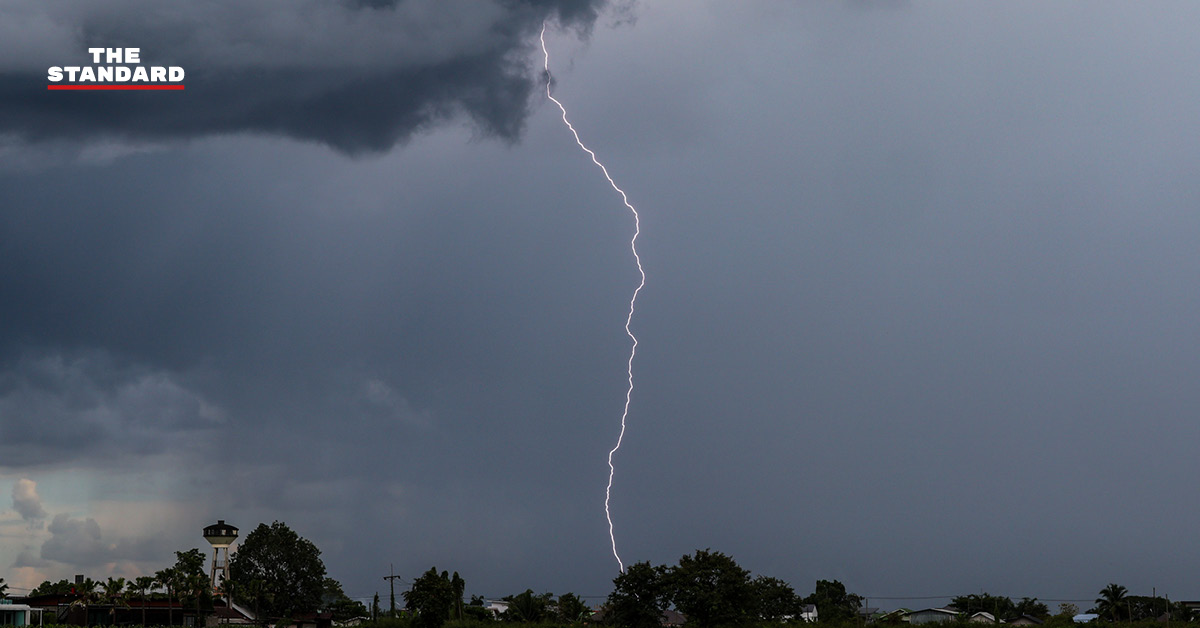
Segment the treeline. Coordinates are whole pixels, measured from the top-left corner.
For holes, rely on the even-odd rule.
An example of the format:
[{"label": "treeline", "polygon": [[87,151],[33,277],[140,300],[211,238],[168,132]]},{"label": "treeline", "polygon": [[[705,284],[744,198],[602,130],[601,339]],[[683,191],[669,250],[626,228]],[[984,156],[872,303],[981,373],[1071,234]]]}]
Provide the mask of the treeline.
[{"label": "treeline", "polygon": [[[236,602],[253,611],[263,624],[310,613],[329,612],[335,621],[368,617],[367,606],[348,598],[338,580],[328,577],[316,545],[300,536],[283,523],[276,521],[269,525],[261,524],[243,539],[229,563],[229,578],[218,583],[218,588],[231,595]],[[106,606],[109,617],[95,618],[103,623],[115,623],[118,610],[128,619],[130,609],[138,610],[136,600],[167,600],[167,625],[176,625],[175,605],[201,616],[212,613],[214,599],[210,576],[206,571],[206,555],[199,549],[175,552],[176,563],[149,575],[129,580],[118,578],[98,581],[87,578],[79,583],[66,580],[44,581],[31,591],[28,597],[56,594],[72,597],[71,608],[81,608],[86,623],[92,620],[89,606]],[[141,606],[141,624],[146,625],[145,606]],[[121,623],[132,623],[124,618]]]},{"label": "treeline", "polygon": [[682,623],[699,628],[751,625],[760,622],[777,626],[780,622],[802,622],[806,605],[816,605],[822,619],[832,623],[856,619],[863,598],[848,592],[839,581],[818,581],[814,593],[801,598],[788,583],[774,577],[754,576],[725,554],[705,549],[682,557],[676,565],[652,565],[648,562],[634,563],[614,579],[614,589],[598,612],[594,612],[577,596],[571,593],[555,597],[552,593],[536,594],[531,590],[502,598],[508,608],[497,615],[483,607],[485,600],[476,597],[464,606],[461,596],[466,584],[460,576],[432,568],[414,581],[410,591],[404,593],[405,613],[400,617],[385,618],[378,623],[384,628],[438,628],[500,622],[517,622],[527,625],[566,625],[589,622],[632,628],[657,628],[666,623]]},{"label": "treeline", "polygon": [[[458,574],[432,568],[413,580],[410,590],[402,593],[404,607],[398,611],[392,599],[387,613],[381,610],[377,594],[370,609],[347,596],[337,581],[326,576],[319,549],[279,521],[260,525],[245,538],[229,563],[229,577],[219,587],[266,625],[325,611],[336,621],[355,620],[375,628],[463,628],[500,622],[532,626],[568,626],[587,622],[629,628],[658,628],[666,624],[702,628],[770,626],[815,621],[818,626],[832,627],[906,623],[902,612],[866,615],[862,596],[849,592],[839,580],[818,580],[811,594],[801,596],[783,579],[752,574],[727,555],[707,549],[682,556],[675,565],[631,564],[613,580],[613,589],[598,610],[591,609],[578,595],[524,592],[504,597],[498,613],[477,595],[465,602],[466,581]],[[130,612],[131,600],[166,599],[168,615],[150,622],[176,625],[175,608],[188,608],[197,618],[213,611],[213,593],[200,549],[176,552],[176,563],[143,578],[44,582],[29,595],[59,594],[72,596],[71,607],[82,607],[83,622],[137,624]],[[952,598],[946,628],[979,628],[978,622],[965,623],[974,613],[989,613],[994,621],[1007,623],[1025,617],[1035,618],[1046,628],[1071,628],[1080,609],[1072,604],[1061,604],[1056,614],[1035,598],[1016,600],[983,592]],[[1104,588],[1089,611],[1103,621],[1132,626],[1150,622],[1191,621],[1190,609],[1159,596],[1131,596],[1123,585],[1111,584]],[[140,616],[142,626],[148,623],[144,604]],[[88,613],[88,605],[102,606],[96,613]],[[8,589],[0,578],[0,598]],[[815,605],[815,616],[806,610]]]},{"label": "treeline", "polygon": [[[380,628],[467,628],[500,622],[517,622],[527,626],[567,626],[584,622],[628,628],[651,628],[680,623],[692,628],[763,627],[804,623],[815,627],[848,628],[873,623],[880,625],[908,625],[904,612],[866,613],[863,596],[848,592],[840,581],[818,580],[814,592],[801,598],[788,583],[774,577],[754,576],[727,555],[706,549],[681,557],[676,565],[632,564],[613,580],[614,588],[598,611],[593,612],[575,595],[534,594],[533,590],[502,598],[508,609],[496,615],[484,607],[484,599],[476,597],[464,606],[462,594],[466,584],[460,576],[431,569],[413,582],[412,589],[404,594],[406,609],[400,616],[381,619]],[[1007,623],[1030,617],[1046,628],[1075,628],[1079,606],[1061,603],[1054,615],[1046,604],[1032,597],[1015,601],[1008,597],[982,593],[954,597],[946,608],[954,612],[936,625],[948,628],[978,628],[986,616],[970,618],[978,613],[987,613],[995,623]],[[1143,628],[1162,628],[1165,622],[1185,622],[1194,619],[1187,606],[1156,596],[1131,596],[1123,585],[1109,584],[1087,612],[1097,615],[1100,622]],[[808,605],[815,605],[815,616],[805,612]]]}]

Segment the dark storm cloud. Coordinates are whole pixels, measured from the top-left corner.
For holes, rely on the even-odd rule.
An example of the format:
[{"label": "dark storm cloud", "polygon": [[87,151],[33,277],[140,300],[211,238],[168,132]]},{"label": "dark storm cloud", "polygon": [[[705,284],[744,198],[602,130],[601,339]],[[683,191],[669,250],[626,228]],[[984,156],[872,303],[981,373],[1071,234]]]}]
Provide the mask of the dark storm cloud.
[{"label": "dark storm cloud", "polygon": [[[118,364],[101,354],[92,353],[65,358],[60,354],[44,353],[40,355],[27,354],[6,363],[0,373],[0,416],[4,417],[6,437],[0,447],[0,467],[16,468],[84,460],[111,460],[114,454],[137,457],[163,452],[174,443],[190,440],[221,423],[221,411],[165,373]],[[14,489],[14,505],[25,518],[39,512],[31,485],[23,492],[19,483]]]},{"label": "dark storm cloud", "polygon": [[[1112,580],[1146,592],[1160,578],[1195,580],[1179,551],[1194,535],[1195,505],[1185,498],[1195,465],[1200,288],[1196,115],[1194,4],[1079,7],[1061,3],[723,3],[647,3],[636,28],[607,31],[584,53],[552,57],[571,116],[643,213],[642,251],[650,279],[632,324],[640,339],[634,399],[613,493],[617,540],[626,559],[670,562],[700,546],[732,553],[746,567],[810,591],[814,579],[838,578],[861,595],[927,595],[1003,586],[1002,594],[1087,597]],[[42,471],[89,477],[88,496],[172,496],[245,529],[279,518],[313,540],[352,596],[371,596],[391,564],[408,578],[435,564],[464,574],[470,595],[573,589],[603,597],[614,575],[602,505],[606,466],[623,400],[628,342],[622,327],[636,274],[628,249],[631,221],[548,105],[531,118],[524,146],[472,143],[459,127],[414,137],[409,149],[362,161],[276,138],[236,137],[147,147],[117,142],[118,157],[0,174],[0,460],[36,481],[56,522],[47,556],[110,560],[123,529],[100,514],[65,507]],[[3,4],[0,28],[5,76],[33,76],[32,92],[8,92],[1,108],[97,139],[145,124],[147,144],[214,131],[329,138],[360,151],[404,132],[466,111],[463,89],[522,83],[536,71],[497,53],[537,58],[504,23],[535,44],[537,19],[557,5],[340,1],[262,3]],[[185,94],[131,94],[130,102],[181,102],[184,110],[111,120],[72,107],[36,114],[24,100],[45,85],[40,74],[100,32],[190,72]],[[372,100],[339,98],[375,75],[422,86],[403,116]],[[109,475],[132,469],[165,479],[155,488]],[[497,119],[510,121],[521,91],[495,99]],[[66,137],[8,154],[24,159],[72,138]],[[195,534],[152,557],[160,567]],[[267,93],[232,93],[253,78]],[[14,6],[47,19],[7,19]],[[591,24],[592,14],[562,16],[573,25]],[[177,23],[146,6],[181,11]],[[451,66],[472,79],[438,76]]]},{"label": "dark storm cloud", "polygon": [[[154,3],[131,1],[67,10],[56,3],[8,7],[9,31],[22,25],[46,32],[42,40],[28,37],[0,45],[0,57],[8,60],[0,81],[0,133],[27,142],[102,139],[158,141],[228,133],[272,134],[320,142],[350,153],[384,150],[439,122],[465,115],[482,134],[514,141],[522,129],[535,76],[527,60],[533,36],[544,20],[582,30],[588,30],[604,0],[576,1],[429,2],[367,2],[234,3],[222,2],[175,6],[169,11]],[[64,93],[46,91],[46,67],[91,65],[88,47],[141,47],[142,65],[179,65],[187,70],[184,93]]]}]

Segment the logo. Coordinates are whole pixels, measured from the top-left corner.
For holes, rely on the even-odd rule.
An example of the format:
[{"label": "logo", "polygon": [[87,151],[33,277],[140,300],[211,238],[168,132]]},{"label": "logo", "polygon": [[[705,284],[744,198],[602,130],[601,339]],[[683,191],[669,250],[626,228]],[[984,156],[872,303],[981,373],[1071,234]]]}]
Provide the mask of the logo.
[{"label": "logo", "polygon": [[76,66],[53,66],[47,70],[48,90],[183,90],[184,68],[177,66],[141,66],[140,48],[88,48],[94,65]]}]

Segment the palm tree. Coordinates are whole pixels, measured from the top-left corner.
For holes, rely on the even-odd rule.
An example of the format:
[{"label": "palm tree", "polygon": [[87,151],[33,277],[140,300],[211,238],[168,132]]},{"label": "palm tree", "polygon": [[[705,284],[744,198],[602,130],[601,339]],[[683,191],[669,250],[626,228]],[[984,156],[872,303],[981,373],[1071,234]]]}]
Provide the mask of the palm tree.
[{"label": "palm tree", "polygon": [[110,613],[111,623],[115,624],[116,611],[118,606],[128,608],[126,585],[126,579],[122,577],[117,578],[109,577],[103,585],[103,597],[110,605]]},{"label": "palm tree", "polygon": [[1124,602],[1128,591],[1125,587],[1111,582],[1107,587],[1100,591],[1100,598],[1095,599],[1096,607],[1096,612],[1102,616],[1106,616],[1110,621],[1116,621],[1119,619],[1121,602]]},{"label": "palm tree", "polygon": [[141,576],[127,584],[131,591],[137,591],[140,597],[142,612],[142,626],[146,626],[146,598],[148,590],[155,586],[155,579],[151,576]]},{"label": "palm tree", "polygon": [[89,578],[85,578],[84,582],[73,587],[77,596],[70,604],[70,608],[82,608],[85,616],[84,626],[89,625],[90,619],[88,610],[90,605],[95,602],[98,595],[97,586],[99,583]]},{"label": "palm tree", "polygon": [[175,569],[171,568],[166,568],[155,573],[154,577],[156,584],[166,590],[168,605],[168,625],[173,625],[173,608],[172,597],[177,585],[178,575]]},{"label": "palm tree", "polygon": [[0,578],[0,599],[6,598],[8,587],[3,578]]}]

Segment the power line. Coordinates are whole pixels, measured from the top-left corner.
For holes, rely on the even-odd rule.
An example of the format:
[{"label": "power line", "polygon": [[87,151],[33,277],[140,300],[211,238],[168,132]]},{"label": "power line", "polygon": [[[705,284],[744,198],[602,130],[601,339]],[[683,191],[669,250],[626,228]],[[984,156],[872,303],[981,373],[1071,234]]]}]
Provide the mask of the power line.
[{"label": "power line", "polygon": [[390,591],[390,616],[395,617],[396,609],[395,600],[394,583],[396,579],[401,579],[401,577],[394,574],[394,568],[390,563],[389,567],[390,575],[386,576],[382,578],[389,581]]}]

